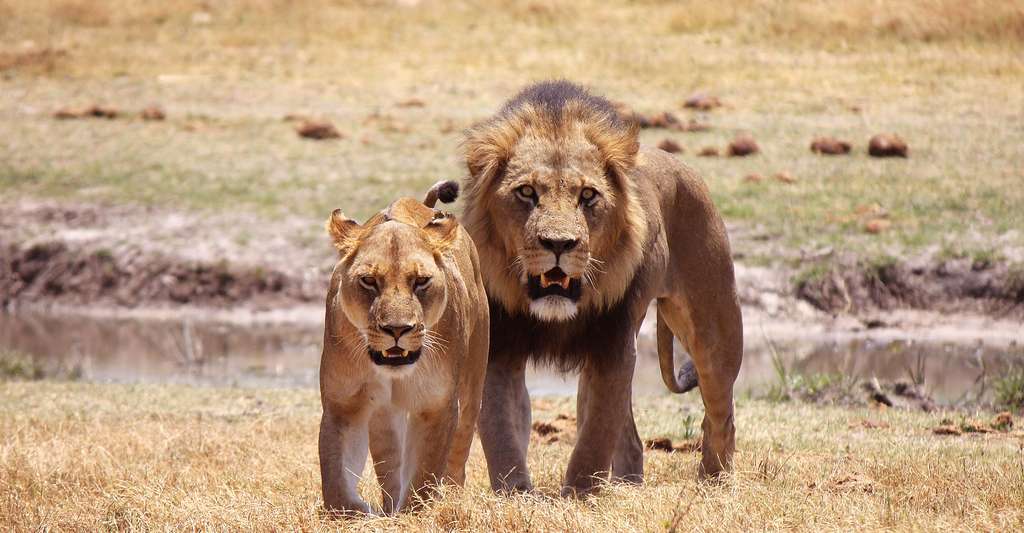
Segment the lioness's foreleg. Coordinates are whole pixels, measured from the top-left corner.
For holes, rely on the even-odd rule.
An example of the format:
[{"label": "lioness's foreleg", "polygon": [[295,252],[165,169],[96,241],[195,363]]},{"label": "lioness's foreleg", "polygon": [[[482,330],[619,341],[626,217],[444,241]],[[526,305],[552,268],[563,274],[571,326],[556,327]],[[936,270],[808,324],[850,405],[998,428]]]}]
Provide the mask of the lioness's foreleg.
[{"label": "lioness's foreleg", "polygon": [[489,323],[485,321],[479,325],[470,341],[467,363],[460,378],[459,397],[459,417],[448,458],[446,471],[449,478],[458,485],[463,485],[465,480],[465,467],[467,462],[481,407],[481,401],[486,369],[489,335]]},{"label": "lioness's foreleg", "polygon": [[[562,489],[562,496],[581,495],[593,492],[602,480],[607,478],[614,456],[630,417],[630,398],[635,358],[635,351],[631,335],[617,348],[623,355],[619,358],[612,358],[599,367],[592,364],[586,365],[581,372],[578,386],[584,399],[584,407],[578,419],[578,439],[569,461]],[[623,472],[635,475],[636,465],[627,460],[623,464]],[[624,459],[632,452],[624,449]]]},{"label": "lioness's foreleg", "polygon": [[670,330],[686,344],[697,371],[700,390],[705,409],[705,416],[703,421],[702,460],[698,473],[700,479],[715,477],[723,471],[731,469],[735,445],[733,389],[742,359],[742,324],[738,304],[725,305],[716,310],[710,307],[694,313],[682,298],[659,298],[659,313],[663,313]]},{"label": "lioness's foreleg", "polygon": [[364,468],[368,452],[368,436],[365,416],[334,416],[325,408],[320,427],[319,440],[319,449],[324,505],[327,510],[345,513],[358,512],[370,514],[371,508],[358,494],[357,485]]},{"label": "lioness's foreleg", "polygon": [[531,407],[525,379],[526,357],[505,356],[495,359],[492,346],[491,358],[487,365],[482,404],[478,429],[487,464],[491,487],[495,492],[528,492],[533,490],[526,461],[531,427]]},{"label": "lioness's foreleg", "polygon": [[433,489],[444,480],[446,474],[445,469],[458,414],[457,400],[453,398],[440,408],[410,413],[407,439],[404,459],[410,468],[409,475],[404,477],[410,480],[408,494],[401,508],[418,508],[425,499],[429,498]]},{"label": "lioness's foreleg", "polygon": [[404,439],[406,430],[406,413],[402,411],[395,411],[392,406],[383,406],[371,416],[369,422],[370,450],[377,478],[382,490],[382,509],[385,514],[391,515],[401,508],[406,485],[402,473]]}]

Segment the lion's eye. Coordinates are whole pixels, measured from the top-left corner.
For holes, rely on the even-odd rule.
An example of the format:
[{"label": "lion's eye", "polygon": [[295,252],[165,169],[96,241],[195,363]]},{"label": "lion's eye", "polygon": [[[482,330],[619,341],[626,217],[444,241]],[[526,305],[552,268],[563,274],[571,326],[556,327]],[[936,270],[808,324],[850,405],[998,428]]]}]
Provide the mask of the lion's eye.
[{"label": "lion's eye", "polygon": [[361,286],[369,290],[375,291],[377,288],[377,282],[375,278],[371,276],[363,276],[358,279]]},{"label": "lion's eye", "polygon": [[523,185],[514,190],[516,195],[521,199],[535,204],[537,199],[535,189],[530,185]]},{"label": "lion's eye", "polygon": [[592,205],[596,200],[598,196],[597,192],[594,188],[587,187],[582,190],[580,194],[581,203],[588,205]]},{"label": "lion's eye", "polygon": [[426,288],[431,282],[431,278],[427,276],[423,276],[421,277],[417,277],[414,281],[414,290],[421,290]]}]

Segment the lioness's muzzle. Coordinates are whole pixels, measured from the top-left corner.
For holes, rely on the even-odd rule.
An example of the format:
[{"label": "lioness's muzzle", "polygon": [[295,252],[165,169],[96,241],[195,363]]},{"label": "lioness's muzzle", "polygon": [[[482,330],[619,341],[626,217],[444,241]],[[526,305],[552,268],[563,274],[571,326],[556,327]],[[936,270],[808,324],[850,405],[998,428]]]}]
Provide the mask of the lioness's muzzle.
[{"label": "lioness's muzzle", "polygon": [[373,362],[378,365],[389,366],[400,366],[414,363],[420,358],[421,350],[408,351],[395,346],[382,352],[377,350],[370,349],[369,354]]},{"label": "lioness's muzzle", "polygon": [[560,267],[556,267],[548,271],[539,275],[532,275],[528,276],[528,293],[531,299],[535,300],[547,296],[561,296],[569,299],[575,301],[579,299],[581,294],[581,279],[569,277]]}]

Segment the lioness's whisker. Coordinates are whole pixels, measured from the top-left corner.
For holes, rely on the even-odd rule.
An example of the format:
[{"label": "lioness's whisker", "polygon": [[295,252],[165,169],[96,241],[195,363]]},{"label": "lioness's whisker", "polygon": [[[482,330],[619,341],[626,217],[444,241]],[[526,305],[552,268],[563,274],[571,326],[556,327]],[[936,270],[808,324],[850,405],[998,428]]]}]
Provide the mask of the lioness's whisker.
[{"label": "lioness's whisker", "polygon": [[448,345],[447,341],[438,334],[429,330],[425,333],[424,338],[425,342],[429,342],[442,348],[446,349]]}]

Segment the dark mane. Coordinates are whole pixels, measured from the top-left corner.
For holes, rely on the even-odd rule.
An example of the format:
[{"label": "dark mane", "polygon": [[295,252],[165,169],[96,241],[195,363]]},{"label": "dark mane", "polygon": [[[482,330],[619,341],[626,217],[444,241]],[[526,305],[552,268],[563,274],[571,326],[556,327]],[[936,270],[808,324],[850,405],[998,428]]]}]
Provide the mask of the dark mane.
[{"label": "dark mane", "polygon": [[506,117],[528,104],[551,115],[557,122],[570,102],[579,102],[591,111],[604,116],[608,121],[610,126],[617,129],[628,129],[629,125],[622,117],[611,102],[604,98],[591,93],[581,86],[566,80],[550,80],[536,83],[526,87],[504,105],[497,116]]}]

